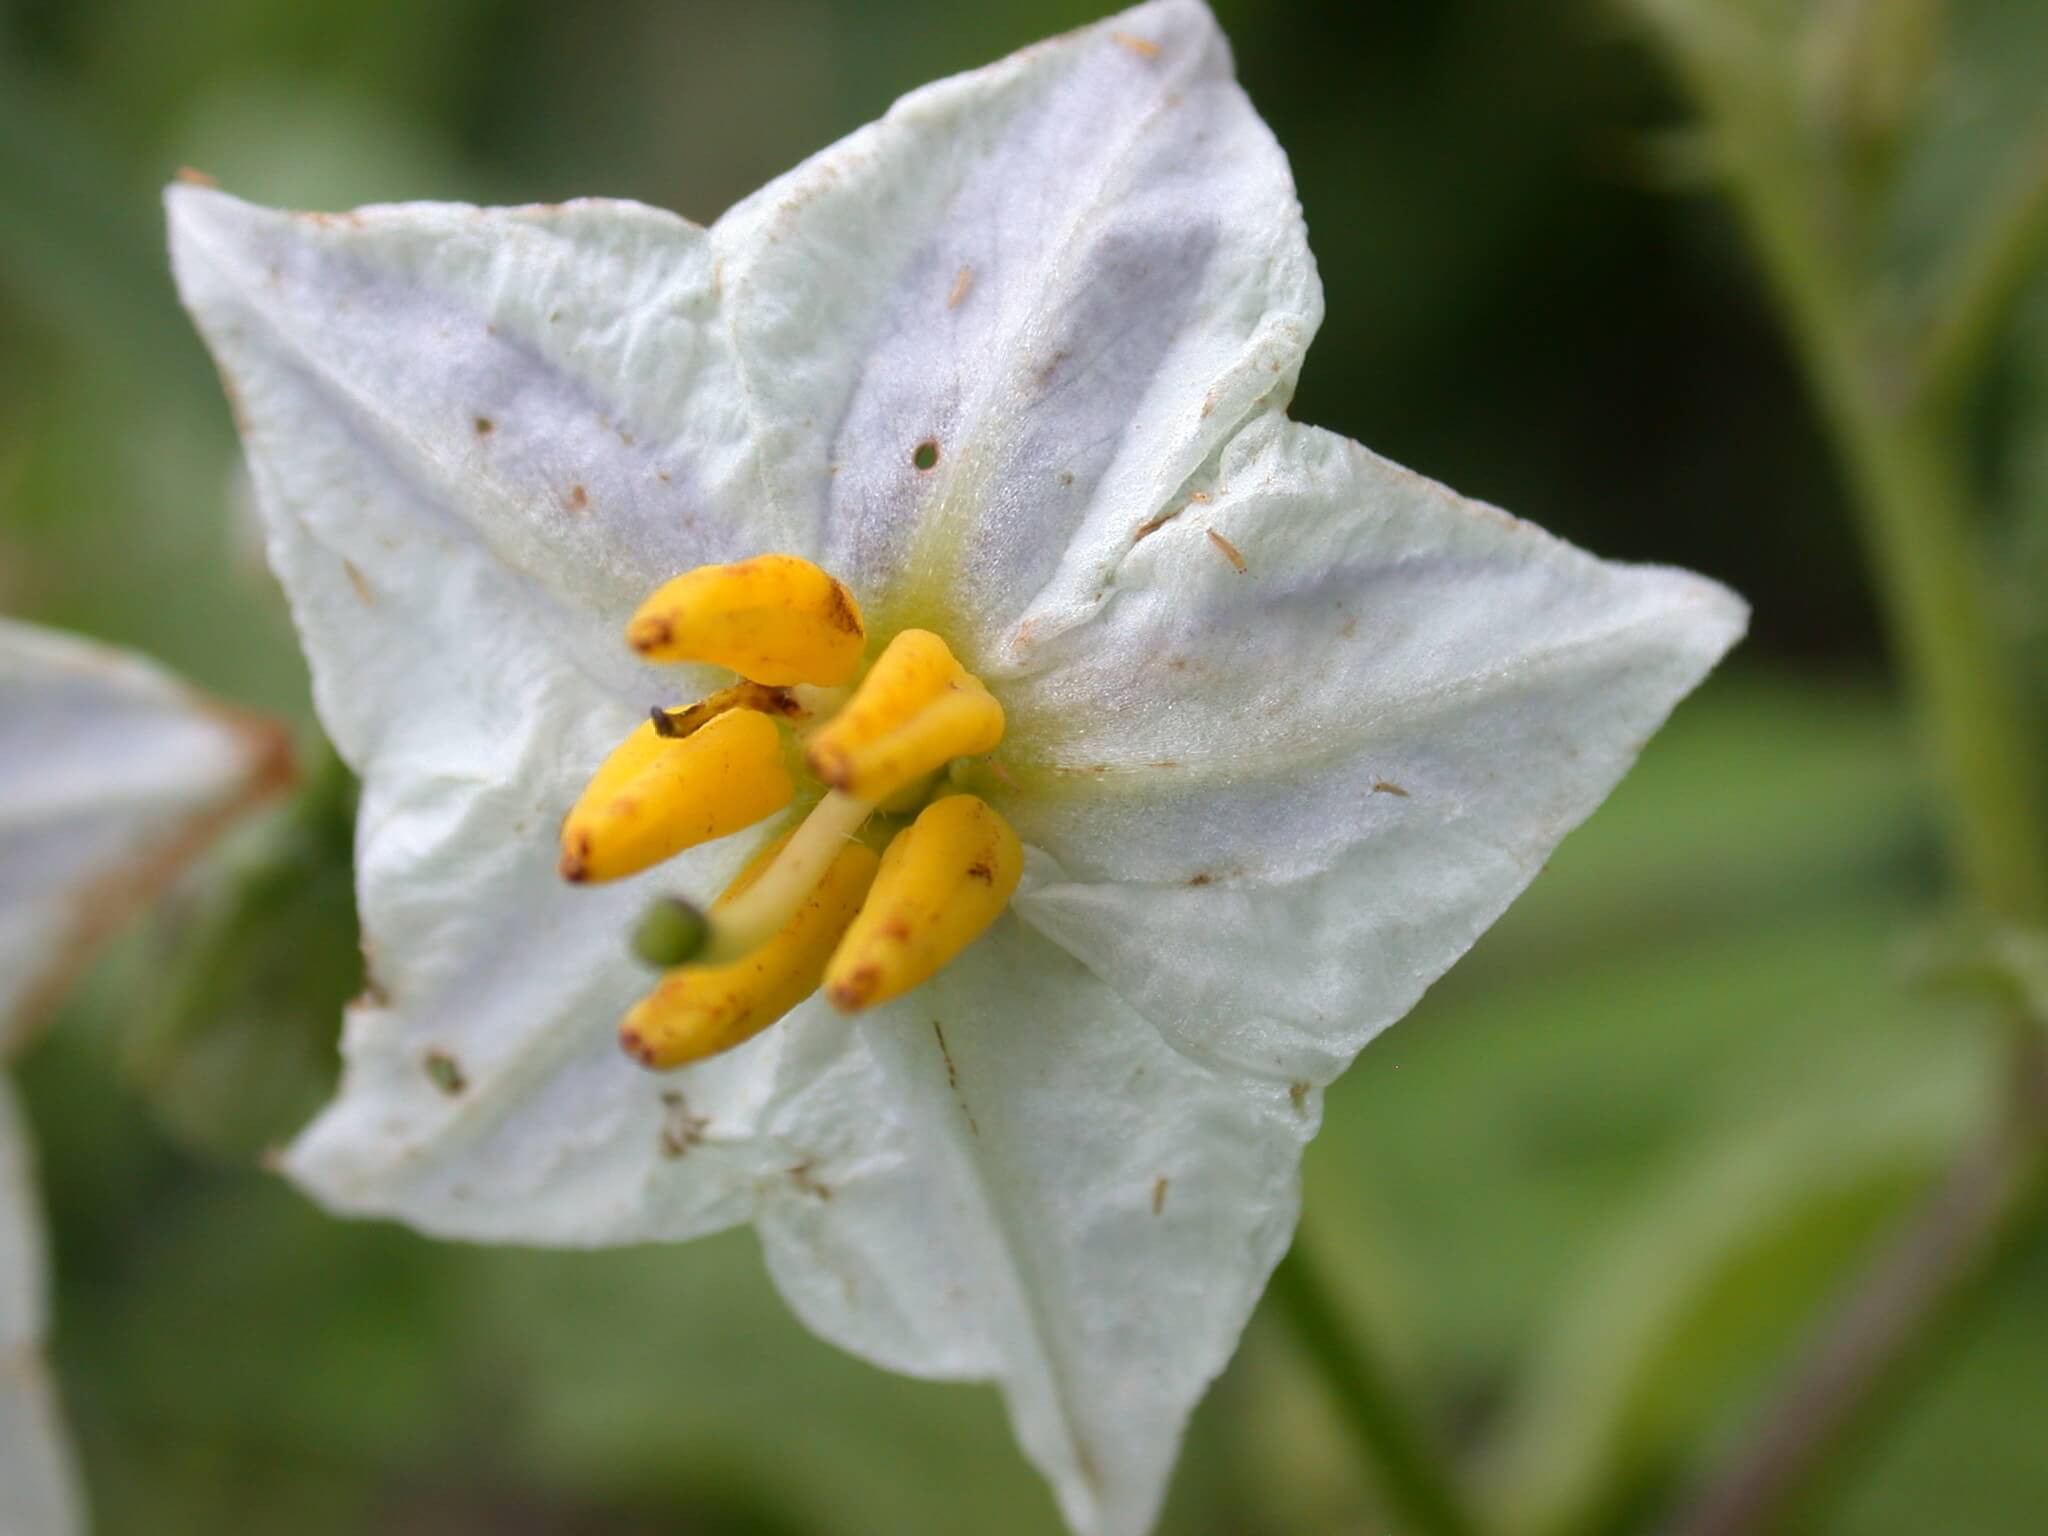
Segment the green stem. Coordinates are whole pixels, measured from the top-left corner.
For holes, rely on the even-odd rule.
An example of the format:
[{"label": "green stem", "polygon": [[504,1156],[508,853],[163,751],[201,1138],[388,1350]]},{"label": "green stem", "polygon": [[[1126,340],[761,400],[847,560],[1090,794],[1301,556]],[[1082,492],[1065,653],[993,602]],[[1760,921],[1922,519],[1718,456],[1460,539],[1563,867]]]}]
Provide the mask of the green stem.
[{"label": "green stem", "polygon": [[1736,145],[1727,160],[1731,189],[1793,335],[1797,351],[1848,478],[1879,592],[1907,682],[1930,736],[1955,863],[1965,889],[1992,916],[2020,924],[2048,922],[2048,826],[2028,740],[2027,711],[1988,602],[1972,528],[1972,501],[1949,416],[1926,397],[1904,388],[1907,372],[1885,350],[1857,297],[1866,290],[1814,218],[1792,158],[1766,143]]},{"label": "green stem", "polygon": [[[1797,114],[1761,110],[1743,71],[1669,36],[1681,70],[1720,134],[1731,194],[1756,249],[1849,482],[1890,631],[1935,757],[1953,860],[1968,897],[1995,921],[2026,928],[2048,922],[2048,826],[2031,748],[2029,715],[1988,601],[1952,399],[1985,350],[2048,231],[2048,159],[1959,266],[1950,309],[1933,336],[1921,387],[1877,324],[1874,281],[1850,258],[1856,242],[1824,221],[1826,170],[1808,154]],[[2005,1263],[2048,1213],[2048,1089],[2040,1034],[2016,1027],[2007,1096],[1991,1127],[1951,1171],[1934,1200],[1887,1245],[1797,1367],[1756,1429],[1671,1528],[1682,1536],[1747,1536],[1773,1529],[1810,1501],[1984,1296]]]},{"label": "green stem", "polygon": [[1364,1460],[1377,1469],[1380,1486],[1397,1515],[1416,1536],[1474,1536],[1480,1526],[1467,1510],[1447,1468],[1441,1462],[1421,1428],[1408,1417],[1396,1388],[1353,1326],[1346,1325],[1299,1237],[1274,1273],[1268,1292],[1297,1336],[1303,1353],[1337,1404]]},{"label": "green stem", "polygon": [[1963,248],[1937,295],[1939,307],[1930,325],[1922,356],[1920,387],[1924,399],[1935,409],[1950,410],[1961,401],[1991,350],[2005,319],[2048,253],[2048,120],[2044,120],[2029,142],[2002,191],[2000,203]]}]

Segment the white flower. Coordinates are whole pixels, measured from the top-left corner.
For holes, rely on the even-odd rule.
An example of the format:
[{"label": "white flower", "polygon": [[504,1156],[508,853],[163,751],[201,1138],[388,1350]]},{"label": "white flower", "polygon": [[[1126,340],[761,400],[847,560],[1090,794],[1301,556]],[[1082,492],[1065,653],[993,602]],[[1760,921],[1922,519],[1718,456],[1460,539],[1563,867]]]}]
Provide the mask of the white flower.
[{"label": "white flower", "polygon": [[[891,1370],[995,1381],[1076,1531],[1133,1534],[1151,1523],[1189,1410],[1224,1363],[1296,1220],[1298,1160],[1328,1083],[1495,919],[1744,627],[1738,599],[1684,572],[1608,565],[1283,414],[1322,303],[1284,157],[1233,81],[1226,46],[1199,3],[1164,0],[924,90],[703,228],[638,205],[601,201],[501,210],[430,204],[287,216],[193,185],[169,193],[176,277],[229,382],[327,726],[364,781],[357,873],[374,986],[349,1015],[345,1089],[289,1153],[291,1175],[326,1204],[468,1239],[579,1245],[686,1239],[751,1220],[787,1300],[819,1334]],[[628,618],[678,572],[771,553],[817,561],[857,595],[873,643],[913,623],[936,632],[1000,703],[1008,734],[966,782],[1022,836],[1027,869],[1011,909],[924,986],[849,1020],[814,998],[738,1049],[669,1075],[644,1072],[618,1052],[613,1027],[649,982],[624,940],[651,892],[714,893],[756,840],[712,840],[652,874],[585,889],[557,876],[557,831],[597,764],[653,707],[685,702],[720,679],[648,667],[622,641]]]},{"label": "white flower", "polygon": [[[139,658],[23,624],[0,619],[0,1069],[19,1051],[93,947],[234,818],[284,781],[289,766],[283,739],[272,727],[209,702]],[[32,1155],[10,1085],[0,1071],[0,1530],[11,1536],[50,1536],[83,1528],[83,1512],[40,1353],[45,1319],[42,1239],[31,1174]]]}]

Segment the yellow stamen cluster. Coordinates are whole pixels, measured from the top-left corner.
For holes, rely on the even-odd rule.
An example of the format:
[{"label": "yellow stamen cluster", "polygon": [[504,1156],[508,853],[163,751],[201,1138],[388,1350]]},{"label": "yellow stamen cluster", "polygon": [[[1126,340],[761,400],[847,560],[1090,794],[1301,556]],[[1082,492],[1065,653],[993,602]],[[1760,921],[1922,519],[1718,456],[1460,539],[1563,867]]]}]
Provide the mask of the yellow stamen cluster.
[{"label": "yellow stamen cluster", "polygon": [[[804,820],[767,844],[706,913],[696,954],[664,958],[665,977],[625,1018],[620,1031],[627,1052],[648,1067],[669,1068],[728,1050],[757,1034],[819,989],[844,1013],[875,1006],[917,987],[967,947],[1005,908],[1022,874],[1022,846],[1001,816],[973,795],[948,795],[918,809],[938,771],[957,759],[991,752],[1003,737],[1003,709],[935,633],[912,629],[896,634],[846,698],[842,688],[859,674],[867,636],[854,598],[824,570],[790,555],[768,555],[730,565],[697,568],[662,585],[630,620],[627,642],[650,660],[720,664],[742,676],[688,708],[659,709],[606,759],[562,825],[562,875],[573,882],[604,881],[636,873],[685,849],[760,822],[791,803],[798,791],[787,765],[782,726],[794,726],[809,774],[826,790]],[[807,723],[844,697],[835,714],[813,729]],[[888,837],[900,812],[916,819]]]}]

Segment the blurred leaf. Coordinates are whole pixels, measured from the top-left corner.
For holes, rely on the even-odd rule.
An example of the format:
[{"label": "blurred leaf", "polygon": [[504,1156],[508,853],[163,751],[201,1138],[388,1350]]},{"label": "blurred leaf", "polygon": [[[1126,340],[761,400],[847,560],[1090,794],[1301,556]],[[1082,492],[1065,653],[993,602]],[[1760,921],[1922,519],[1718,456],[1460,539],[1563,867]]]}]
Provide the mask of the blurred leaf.
[{"label": "blurred leaf", "polygon": [[310,209],[343,209],[365,203],[481,196],[480,174],[463,164],[445,140],[418,121],[398,114],[380,99],[279,74],[250,73],[196,96],[172,133],[178,160],[210,174],[235,194],[253,201]]},{"label": "blurred leaf", "polygon": [[42,378],[27,428],[27,451],[9,502],[0,508],[0,535],[15,544],[28,572],[28,611],[36,618],[143,650],[224,697],[290,718],[311,718],[306,670],[277,589],[267,574],[251,571],[232,514],[240,463],[216,384],[195,352],[192,376],[147,375],[165,391],[142,407],[97,369],[60,370]]},{"label": "blurred leaf", "polygon": [[1899,1421],[1855,1468],[1855,1476],[1835,1510],[1829,1536],[1924,1536],[1933,1532],[1967,1532],[1971,1536],[2039,1536],[2042,1509],[2048,1506],[2048,1476],[2042,1465],[2042,1383],[2048,1380],[2048,1330],[2042,1327],[2043,1308],[2048,1305],[2048,1238],[2038,1237],[2014,1274],[1935,1374],[1905,1404]]},{"label": "blurred leaf", "polygon": [[351,867],[356,785],[323,742],[318,762],[292,804],[249,830],[182,913],[174,909],[158,925],[161,983],[146,990],[123,1044],[126,1075],[183,1142],[217,1156],[246,1159],[293,1132],[331,1093],[338,1071],[336,1044],[343,1006],[364,984]]},{"label": "blurred leaf", "polygon": [[[1705,1188],[1706,1170],[1750,1143],[1783,1149],[1812,1105],[1831,1105],[1812,1153],[1862,1158],[1853,1123],[1870,1128],[1867,1165],[1884,1162],[1891,1114],[1920,1104],[1923,1126],[1965,1094],[1987,1045],[1970,1009],[1938,1006],[1902,987],[1898,937],[1910,928],[1931,862],[1912,755],[1895,712],[1869,693],[1736,677],[1711,683],[1648,748],[1638,768],[1469,957],[1330,1091],[1325,1125],[1304,1169],[1308,1220],[1343,1292],[1422,1394],[1422,1408],[1468,1457],[1501,1425],[1521,1357],[1559,1308],[1576,1306],[1591,1252],[1607,1253],[1678,1185]],[[1371,1528],[1375,1503],[1286,1352],[1261,1350],[1254,1331],[1245,1389],[1257,1397],[1235,1465],[1249,1507],[1277,1512],[1278,1530]],[[1786,1252],[1787,1273],[1750,1272],[1757,1314],[1795,1319],[1843,1249],[1822,1243]],[[1900,1132],[1906,1168],[1925,1138],[1909,1121]]]},{"label": "blurred leaf", "polygon": [[735,1233],[681,1247],[657,1247],[593,1256],[511,1255],[477,1267],[463,1322],[513,1457],[550,1486],[573,1494],[673,1503],[719,1490],[729,1502],[743,1494],[798,1529],[824,1536],[864,1536],[877,1531],[942,1536],[968,1525],[996,1536],[1057,1530],[1049,1495],[1015,1450],[993,1389],[904,1380],[848,1357],[805,1333],[770,1284],[751,1237]]},{"label": "blurred leaf", "polygon": [[2005,0],[1951,0],[1946,61],[1909,145],[1888,234],[1896,270],[1916,279],[1932,274],[1977,227],[2012,168],[2015,156],[2031,141],[2041,106],[2042,61],[2048,58],[2048,7]]},{"label": "blurred leaf", "polygon": [[2048,932],[1967,916],[1936,924],[1918,938],[1910,957],[1915,979],[1922,985],[1987,1000],[2002,1014],[2019,1013],[2048,1027]]},{"label": "blurred leaf", "polygon": [[1702,1441],[1713,1442],[1738,1411],[1753,1407],[1759,1388],[1862,1257],[1962,1141],[1981,1103],[1968,1082],[1928,1078],[1906,1086],[1888,1102],[1839,1104],[1817,1117],[1808,1106],[1772,1126],[1744,1127],[1641,1196],[1636,1213],[1604,1241],[1581,1281],[1545,1327],[1520,1387],[1493,1493],[1508,1531],[1606,1531],[1622,1529]]},{"label": "blurred leaf", "polygon": [[1813,0],[1814,16],[1808,31],[1809,66],[1814,72],[1812,87],[1832,131],[1845,142],[1845,151],[1856,156],[1889,156],[1914,121],[1943,65],[1949,0]]},{"label": "blurred leaf", "polygon": [[1919,880],[1910,761],[1894,715],[1851,693],[1735,685],[1711,684],[1658,739],[1606,807],[1565,843],[1533,888],[1409,1017],[1369,1050],[1329,1095],[1325,1131],[1307,1154],[1305,1199],[1341,1274],[1348,1246],[1390,1309],[1378,1332],[1406,1340],[1468,1390],[1484,1391],[1576,1271],[1589,1236],[1636,1203],[1646,1178],[1749,1124],[1772,1122],[1795,1105],[1863,1093],[1880,1101],[1893,1085],[1976,1059],[1978,1034],[1901,988],[1897,950]]},{"label": "blurred leaf", "polygon": [[104,116],[131,142],[157,141],[187,101],[209,94],[222,83],[269,73],[287,75],[317,93],[347,94],[374,103],[451,113],[457,108],[479,62],[477,34],[506,19],[476,0],[297,0],[283,8],[267,0],[211,0],[202,6],[166,6],[151,0],[103,0],[97,22],[78,26],[68,40]]},{"label": "blurred leaf", "polygon": [[63,84],[34,76],[8,52],[0,33],[0,211],[0,293],[69,345],[76,358],[114,370],[176,354],[182,331],[161,254],[163,248],[151,179],[117,157],[88,101]]},{"label": "blurred leaf", "polygon": [[2039,720],[2048,721],[2048,602],[2042,599],[2048,591],[2048,263],[2016,318],[2014,343],[1997,402],[1995,488],[2007,518],[1992,533],[1995,594],[2017,644],[2017,653]]}]

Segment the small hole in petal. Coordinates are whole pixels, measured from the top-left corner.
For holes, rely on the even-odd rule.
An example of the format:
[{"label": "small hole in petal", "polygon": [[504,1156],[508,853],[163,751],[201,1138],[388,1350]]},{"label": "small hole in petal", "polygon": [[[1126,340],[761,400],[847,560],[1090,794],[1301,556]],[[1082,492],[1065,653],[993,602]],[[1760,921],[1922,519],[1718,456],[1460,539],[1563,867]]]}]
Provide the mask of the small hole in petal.
[{"label": "small hole in petal", "polygon": [[912,463],[919,472],[927,472],[934,468],[939,459],[939,447],[935,439],[927,439],[917,445],[913,452]]}]

